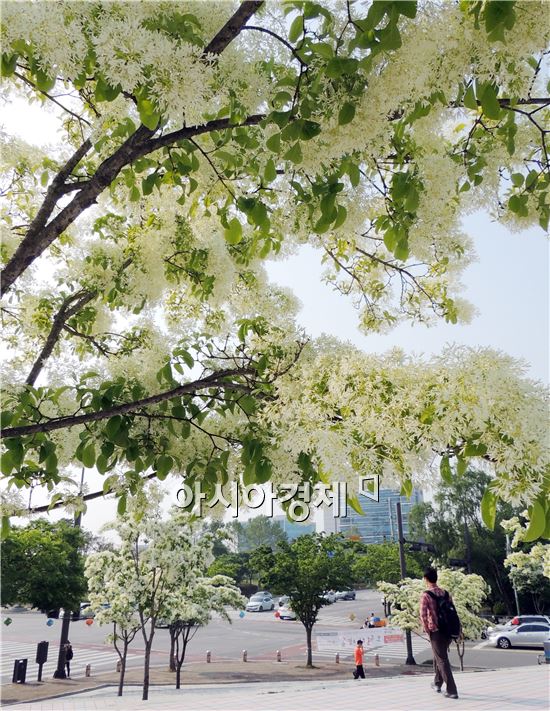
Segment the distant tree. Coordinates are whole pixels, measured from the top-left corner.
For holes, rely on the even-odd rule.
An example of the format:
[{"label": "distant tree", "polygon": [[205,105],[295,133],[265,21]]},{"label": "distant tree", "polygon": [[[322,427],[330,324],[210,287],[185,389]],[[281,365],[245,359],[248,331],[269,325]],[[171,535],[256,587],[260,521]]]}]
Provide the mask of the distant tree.
[{"label": "distant tree", "polygon": [[[378,581],[397,583],[401,578],[399,558],[399,547],[397,543],[387,542],[367,545],[364,553],[356,557],[353,566],[353,575],[356,582],[365,584],[370,587],[375,587]],[[423,556],[406,552],[407,571],[409,576],[414,578],[422,576],[423,561],[419,559]]]},{"label": "distant tree", "polygon": [[238,547],[239,551],[249,551],[262,546],[268,546],[273,550],[278,543],[287,540],[287,536],[280,523],[264,515],[260,515],[243,523],[238,521],[233,522],[232,526],[237,537]]},{"label": "distant tree", "polygon": [[204,522],[204,532],[208,532],[214,535],[212,552],[215,558],[217,558],[222,555],[225,555],[231,552],[228,544],[233,537],[233,532],[227,524],[219,520],[213,520]]},{"label": "distant tree", "polygon": [[2,604],[24,603],[44,611],[61,607],[70,610],[78,609],[80,602],[86,597],[87,587],[84,572],[84,561],[81,551],[85,544],[84,533],[67,519],[52,523],[44,519],[37,519],[25,527],[15,527],[11,529],[2,546],[1,568],[2,584]]},{"label": "distant tree", "polygon": [[252,572],[250,566],[248,553],[225,553],[217,557],[210,565],[208,569],[208,575],[222,575],[233,579],[238,584],[250,583],[252,578]]},{"label": "distant tree", "polygon": [[502,520],[511,516],[515,510],[508,504],[501,502],[496,513],[494,530],[489,530],[481,520],[480,507],[484,492],[492,479],[489,475],[479,470],[469,469],[463,473],[449,471],[446,481],[442,481],[436,490],[433,502],[425,502],[415,505],[411,510],[409,518],[410,537],[432,543],[436,547],[435,559],[437,564],[449,567],[451,559],[463,559],[467,566],[469,560],[471,572],[481,575],[491,587],[490,601],[493,605],[499,601],[504,603],[509,613],[513,611],[513,590],[504,565],[506,554],[506,535],[500,524]]},{"label": "distant tree", "polygon": [[312,668],[312,630],[317,620],[318,612],[328,602],[322,597],[326,590],[348,587],[352,578],[352,553],[347,549],[339,536],[302,535],[291,543],[280,542],[277,551],[270,556],[266,555],[264,559],[267,568],[262,575],[262,579],[276,592],[286,593],[290,599],[290,605],[306,630],[307,652],[307,666]]}]

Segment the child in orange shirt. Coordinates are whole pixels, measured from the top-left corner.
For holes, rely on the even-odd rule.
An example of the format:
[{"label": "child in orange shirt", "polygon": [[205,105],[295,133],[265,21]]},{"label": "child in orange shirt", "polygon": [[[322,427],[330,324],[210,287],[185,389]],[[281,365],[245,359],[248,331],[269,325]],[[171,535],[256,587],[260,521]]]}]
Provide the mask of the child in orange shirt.
[{"label": "child in orange shirt", "polygon": [[365,675],[363,665],[363,640],[357,640],[357,644],[354,653],[356,668],[353,674],[355,679],[361,678],[365,679]]}]

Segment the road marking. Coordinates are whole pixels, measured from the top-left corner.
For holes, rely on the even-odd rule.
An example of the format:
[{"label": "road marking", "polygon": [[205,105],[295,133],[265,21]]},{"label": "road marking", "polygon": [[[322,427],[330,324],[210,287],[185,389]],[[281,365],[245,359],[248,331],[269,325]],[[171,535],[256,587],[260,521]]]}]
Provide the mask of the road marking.
[{"label": "road marking", "polygon": [[489,640],[485,640],[470,648],[473,650],[478,650],[483,648],[490,644],[490,642]]}]

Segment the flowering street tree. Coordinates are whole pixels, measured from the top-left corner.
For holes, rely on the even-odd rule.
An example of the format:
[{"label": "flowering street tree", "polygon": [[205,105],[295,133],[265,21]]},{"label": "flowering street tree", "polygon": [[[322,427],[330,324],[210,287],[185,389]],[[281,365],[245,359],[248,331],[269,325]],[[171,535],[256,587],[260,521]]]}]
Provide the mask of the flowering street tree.
[{"label": "flowering street tree", "polygon": [[[90,555],[86,564],[92,607],[97,610],[97,622],[117,625],[122,634],[124,660],[122,664],[119,695],[122,691],[125,655],[138,619],[145,646],[144,666],[143,699],[148,700],[150,655],[157,622],[165,618],[171,623],[181,622],[181,632],[188,622],[199,625],[208,623],[214,610],[229,620],[225,607],[241,607],[244,599],[229,579],[223,576],[206,577],[206,570],[212,559],[213,538],[211,534],[202,534],[189,515],[178,509],[173,510],[168,520],[161,520],[159,507],[160,495],[150,488],[145,495],[137,497],[126,514],[120,517],[110,526],[122,540],[118,552],[104,552]],[[181,668],[188,639],[184,636],[181,652],[176,645],[177,661],[177,688],[179,688]],[[101,603],[109,603],[111,608],[103,608]],[[179,645],[179,632],[175,639]]]},{"label": "flowering street tree", "polygon": [[[469,312],[459,294],[459,276],[473,258],[473,243],[459,228],[463,213],[482,208],[511,226],[549,225],[546,116],[550,102],[544,80],[549,32],[544,2],[325,2],[55,2],[4,2],[2,16],[2,67],[8,98],[36,104],[55,113],[60,139],[46,150],[9,136],[4,149],[2,283],[4,335],[11,350],[5,376],[2,472],[12,486],[47,485],[51,505],[65,505],[77,494],[69,466],[76,462],[105,476],[103,490],[85,493],[87,498],[115,492],[121,513],[145,478],[181,474],[210,492],[232,480],[265,483],[283,460],[286,472],[306,483],[315,475],[336,478],[338,470],[330,466],[329,446],[343,458],[357,435],[366,459],[377,459],[409,488],[411,451],[423,467],[426,453],[443,458],[442,475],[449,475],[449,458],[486,457],[500,478],[484,500],[488,520],[499,496],[517,496],[539,516],[544,500],[542,472],[547,463],[539,441],[528,456],[541,408],[539,391],[519,378],[501,356],[489,356],[482,379],[467,362],[462,381],[460,364],[431,384],[421,375],[423,411],[387,411],[393,437],[408,428],[403,444],[381,443],[377,433],[363,429],[344,377],[346,355],[336,358],[341,389],[332,392],[323,381],[333,350],[316,345],[303,369],[313,390],[306,394],[293,367],[303,359],[305,337],[295,325],[293,296],[268,284],[261,261],[311,243],[324,257],[329,282],[356,302],[364,331],[383,330],[402,320],[423,321],[438,317],[454,323]],[[363,359],[351,353],[362,384],[380,402],[394,399],[393,361]],[[311,447],[287,446],[270,413],[289,404],[294,421],[308,424],[310,407],[325,414],[304,437]],[[489,371],[503,367],[503,382],[486,404]],[[461,428],[446,403],[446,387],[460,400]],[[404,366],[411,391],[424,366]],[[517,428],[501,427],[510,412]]]},{"label": "flowering street tree", "polygon": [[[486,623],[478,615],[489,592],[489,587],[481,576],[474,574],[465,574],[460,571],[442,568],[438,572],[438,584],[444,589],[448,590],[451,595],[461,622],[462,630],[461,639],[455,640],[462,671],[465,648],[464,639],[477,639]],[[419,626],[419,605],[420,597],[425,588],[424,582],[420,579],[407,578],[396,584],[381,582],[376,585],[393,607],[392,624],[409,631],[418,630]]]},{"label": "flowering street tree", "polygon": [[523,522],[516,516],[502,523],[504,530],[513,534],[512,547],[513,551],[505,558],[505,565],[509,570],[509,576],[515,588],[519,591],[531,596],[534,611],[540,614],[544,613],[550,603],[550,545],[541,543],[531,543],[538,534],[533,525],[533,519],[523,515],[523,519],[528,518],[527,523]]}]

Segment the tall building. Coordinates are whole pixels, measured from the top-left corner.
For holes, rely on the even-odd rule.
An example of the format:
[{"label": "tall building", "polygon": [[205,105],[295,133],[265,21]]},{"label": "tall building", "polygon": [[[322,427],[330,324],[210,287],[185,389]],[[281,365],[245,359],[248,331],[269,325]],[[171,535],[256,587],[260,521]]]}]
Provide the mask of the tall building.
[{"label": "tall building", "polygon": [[286,515],[276,515],[272,519],[280,524],[287,535],[288,540],[291,541],[302,535],[313,533],[315,532],[315,524],[311,522],[297,522],[289,521]]},{"label": "tall building", "polygon": [[[334,530],[348,536],[353,536],[365,543],[378,543],[398,540],[398,533],[396,503],[400,501],[401,505],[404,535],[406,539],[409,532],[409,512],[413,505],[423,501],[421,491],[414,490],[410,499],[393,489],[380,489],[378,502],[361,495],[359,497],[363,514],[359,514],[348,505],[347,510],[347,515],[332,519],[335,524]],[[327,507],[318,520],[318,530],[333,531],[326,530],[323,526],[331,515],[331,509]]]}]

